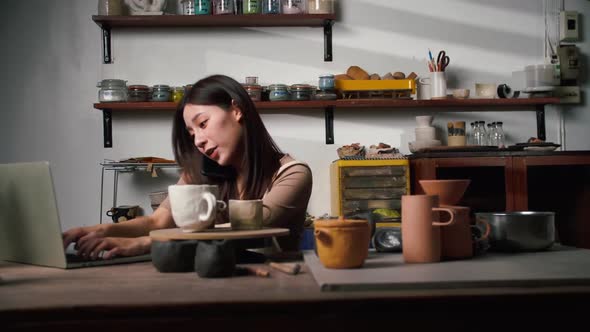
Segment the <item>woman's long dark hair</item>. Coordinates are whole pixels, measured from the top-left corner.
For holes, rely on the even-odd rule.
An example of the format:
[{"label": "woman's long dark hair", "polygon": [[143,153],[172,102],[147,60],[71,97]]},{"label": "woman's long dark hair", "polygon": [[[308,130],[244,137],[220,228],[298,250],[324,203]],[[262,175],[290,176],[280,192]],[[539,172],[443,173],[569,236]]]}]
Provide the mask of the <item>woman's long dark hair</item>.
[{"label": "woman's long dark hair", "polygon": [[[240,198],[247,199],[260,199],[269,186],[273,175],[280,166],[280,159],[285,155],[278,147],[266,129],[251,99],[241,84],[229,77],[222,75],[213,75],[200,80],[193,85],[190,91],[186,91],[184,98],[177,108],[173,122],[172,139],[174,155],[182,169],[187,182],[197,184],[206,183],[219,185],[221,198],[224,200]],[[243,158],[241,162],[241,171],[246,181],[242,198],[237,191],[235,177],[227,176],[222,178],[203,175],[201,171],[204,155],[195,147],[193,139],[186,128],[183,117],[183,110],[187,104],[198,105],[215,105],[226,111],[230,111],[232,106],[232,100],[242,112],[241,122],[243,127],[240,151],[243,151]]]}]

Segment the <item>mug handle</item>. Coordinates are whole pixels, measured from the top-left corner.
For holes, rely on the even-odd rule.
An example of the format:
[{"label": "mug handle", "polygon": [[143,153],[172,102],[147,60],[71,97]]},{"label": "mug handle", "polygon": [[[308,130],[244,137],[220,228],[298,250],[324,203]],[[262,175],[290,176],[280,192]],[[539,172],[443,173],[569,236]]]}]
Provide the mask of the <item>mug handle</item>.
[{"label": "mug handle", "polygon": [[217,200],[216,203],[217,211],[220,212],[224,211],[227,207],[227,204],[222,200]]},{"label": "mug handle", "polygon": [[112,209],[109,209],[106,213],[107,216],[112,217],[114,215],[115,211],[111,208]]},{"label": "mug handle", "polygon": [[485,230],[484,234],[476,241],[482,241],[486,240],[489,236],[491,232],[491,228],[489,223],[487,221],[479,219],[477,219],[476,222],[476,224],[480,224],[485,226]]},{"label": "mug handle", "polygon": [[432,211],[445,212],[449,213],[450,217],[451,217],[449,221],[443,223],[439,222],[432,222],[432,225],[437,226],[449,226],[454,224],[455,222],[455,214],[451,209],[445,208],[440,208],[436,207],[438,208],[432,208]]},{"label": "mug handle", "polygon": [[216,215],[214,212],[214,209],[217,205],[216,197],[211,193],[209,192],[205,192],[201,197],[201,202],[200,200],[199,205],[203,203],[202,202],[204,199],[207,203],[207,208],[206,212],[200,213],[199,216],[199,221],[202,222],[209,222],[213,221]]}]

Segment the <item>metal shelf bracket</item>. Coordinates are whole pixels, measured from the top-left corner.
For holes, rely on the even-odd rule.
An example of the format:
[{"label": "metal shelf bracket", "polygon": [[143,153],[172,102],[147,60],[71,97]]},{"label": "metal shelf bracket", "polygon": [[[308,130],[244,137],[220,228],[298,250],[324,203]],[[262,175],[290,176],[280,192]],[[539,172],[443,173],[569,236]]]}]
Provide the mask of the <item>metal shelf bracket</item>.
[{"label": "metal shelf bracket", "polygon": [[333,60],[332,43],[332,26],[334,22],[333,20],[325,20],[324,23],[324,61],[327,62],[332,62]]},{"label": "metal shelf bracket", "polygon": [[334,144],[334,126],[333,122],[334,118],[334,107],[326,107],[325,110],[325,126],[326,140],[326,144]]},{"label": "metal shelf bracket", "polygon": [[111,42],[111,32],[110,28],[106,27],[107,28],[103,27],[101,28],[102,32],[102,41],[103,63],[106,64],[110,64],[112,63]]},{"label": "metal shelf bracket", "polygon": [[112,148],[112,110],[110,109],[104,109],[103,112],[103,131],[104,147],[107,148]]}]

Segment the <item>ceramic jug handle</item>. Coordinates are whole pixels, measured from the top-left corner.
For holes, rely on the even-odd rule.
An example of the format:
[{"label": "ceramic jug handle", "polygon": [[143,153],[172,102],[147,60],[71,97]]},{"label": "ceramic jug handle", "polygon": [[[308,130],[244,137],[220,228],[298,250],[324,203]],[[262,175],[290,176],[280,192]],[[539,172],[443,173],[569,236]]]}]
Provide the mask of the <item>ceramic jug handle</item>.
[{"label": "ceramic jug handle", "polygon": [[315,237],[319,240],[323,242],[329,242],[330,238],[327,232],[321,229],[315,229],[314,232]]},{"label": "ceramic jug handle", "polygon": [[485,225],[485,231],[483,235],[477,240],[479,241],[481,241],[485,240],[489,237],[491,230],[490,224],[486,221],[479,219],[478,220],[477,218],[476,223],[479,224]]},{"label": "ceramic jug handle", "polygon": [[201,198],[201,202],[199,202],[199,206],[201,204],[203,200],[206,201],[207,205],[207,210],[204,212],[199,214],[199,221],[202,222],[206,222],[208,223],[214,220],[216,216],[216,212],[215,214],[214,211],[215,207],[216,209],[217,203],[215,196],[211,193],[209,192],[205,192]]},{"label": "ceramic jug handle", "polygon": [[437,226],[446,226],[453,225],[455,222],[455,214],[451,209],[443,208],[432,208],[432,211],[441,211],[449,213],[450,217],[450,220],[446,222],[443,223],[439,222],[432,222],[432,225]]}]

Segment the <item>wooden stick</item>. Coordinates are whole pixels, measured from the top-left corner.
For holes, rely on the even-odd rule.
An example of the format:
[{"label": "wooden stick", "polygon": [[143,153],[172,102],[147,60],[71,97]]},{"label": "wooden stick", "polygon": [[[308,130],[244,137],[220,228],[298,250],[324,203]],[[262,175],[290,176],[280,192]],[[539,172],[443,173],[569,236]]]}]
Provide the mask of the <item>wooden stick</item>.
[{"label": "wooden stick", "polygon": [[269,263],[270,267],[287,274],[295,275],[299,272],[301,268],[300,264],[296,263],[279,263],[271,262]]},{"label": "wooden stick", "polygon": [[245,269],[251,274],[261,277],[265,277],[265,278],[270,276],[270,272],[267,270],[263,268],[252,267],[250,266],[246,266]]}]

